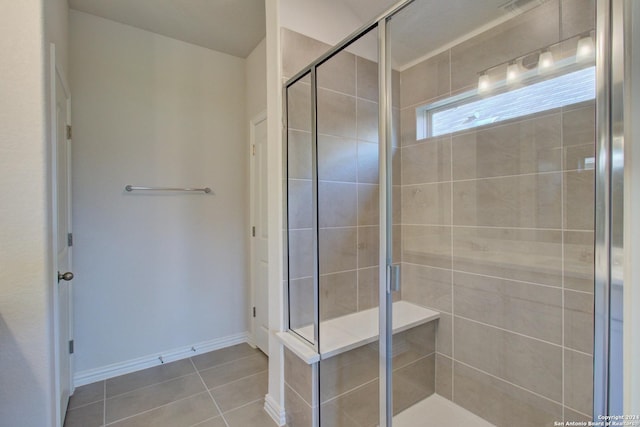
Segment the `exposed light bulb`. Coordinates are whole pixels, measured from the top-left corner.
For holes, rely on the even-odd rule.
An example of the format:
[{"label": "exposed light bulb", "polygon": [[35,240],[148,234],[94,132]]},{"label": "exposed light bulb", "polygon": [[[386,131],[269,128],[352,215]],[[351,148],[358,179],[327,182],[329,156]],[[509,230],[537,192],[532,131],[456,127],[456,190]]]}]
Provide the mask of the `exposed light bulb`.
[{"label": "exposed light bulb", "polygon": [[478,92],[482,93],[487,92],[490,88],[490,83],[489,76],[485,74],[481,74],[478,81]]},{"label": "exposed light bulb", "polygon": [[546,71],[552,68],[554,64],[553,54],[549,51],[545,51],[540,54],[538,63],[538,67],[540,71]]},{"label": "exposed light bulb", "polygon": [[587,36],[580,38],[577,45],[576,56],[576,61],[584,61],[593,58],[595,51],[594,41],[589,34]]},{"label": "exposed light bulb", "polygon": [[507,70],[506,79],[507,83],[513,83],[519,80],[520,76],[520,68],[518,64],[514,62],[508,65]]}]

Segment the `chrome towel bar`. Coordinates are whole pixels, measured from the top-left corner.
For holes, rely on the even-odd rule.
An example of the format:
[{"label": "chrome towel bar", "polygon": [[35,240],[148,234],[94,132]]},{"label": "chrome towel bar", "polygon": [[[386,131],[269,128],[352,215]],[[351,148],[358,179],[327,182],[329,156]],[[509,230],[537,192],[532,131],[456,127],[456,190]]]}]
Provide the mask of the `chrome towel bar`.
[{"label": "chrome towel bar", "polygon": [[127,185],[125,187],[125,191],[129,192],[141,190],[146,191],[174,191],[197,192],[203,192],[207,194],[213,193],[210,187],[201,188],[183,188],[161,187],[148,187]]}]

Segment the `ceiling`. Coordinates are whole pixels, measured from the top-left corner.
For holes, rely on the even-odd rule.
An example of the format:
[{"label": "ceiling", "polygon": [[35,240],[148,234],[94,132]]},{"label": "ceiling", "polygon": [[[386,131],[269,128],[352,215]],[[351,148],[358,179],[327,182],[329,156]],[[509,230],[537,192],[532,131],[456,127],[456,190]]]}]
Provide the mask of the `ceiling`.
[{"label": "ceiling", "polygon": [[242,58],[246,58],[260,41],[265,37],[265,0],[107,0],[69,0],[70,8],[149,31],[169,37]]},{"label": "ceiling", "polygon": [[[265,36],[265,0],[68,0],[71,8],[142,29],[239,57],[245,58]],[[392,61],[394,68],[402,69],[421,58],[427,57],[453,41],[484,27],[549,0],[416,0],[391,21]],[[336,0],[346,6],[362,24],[367,23],[395,4],[398,0]],[[376,40],[372,37],[370,49],[376,57]],[[366,40],[362,40],[361,45],[367,45]]]}]

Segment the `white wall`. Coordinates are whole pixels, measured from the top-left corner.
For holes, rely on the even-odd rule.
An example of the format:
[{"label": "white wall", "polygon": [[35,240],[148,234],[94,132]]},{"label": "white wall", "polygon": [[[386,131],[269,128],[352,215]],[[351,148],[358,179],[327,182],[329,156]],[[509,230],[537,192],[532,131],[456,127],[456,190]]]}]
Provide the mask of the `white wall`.
[{"label": "white wall", "polygon": [[67,8],[65,0],[47,1],[46,5],[40,0],[27,0],[18,2],[2,2],[0,9],[0,120],[0,221],[0,356],[0,426],[49,426],[55,424],[54,367],[52,328],[52,301],[53,269],[51,263],[51,235],[49,155],[50,115],[49,106],[49,43],[54,41],[63,63],[67,52],[65,31]]},{"label": "white wall", "polygon": [[[68,70],[68,28],[69,24],[68,22],[69,10],[67,0],[44,0],[45,25],[45,29],[48,40],[48,42],[56,44],[56,52],[57,62],[65,75]],[[49,52],[48,46],[45,46],[45,53],[48,54]]]},{"label": "white wall", "polygon": [[[246,162],[248,170],[251,166],[252,157],[249,155],[250,121],[267,110],[267,89],[266,66],[266,38],[264,38],[253,50],[247,57],[245,64],[246,100],[245,98],[246,108],[245,125],[247,129],[247,143],[245,146],[247,151]],[[251,183],[247,181],[247,186],[245,190],[246,198],[246,207],[251,208]],[[250,212],[248,211],[246,228],[249,229],[253,226]],[[247,271],[249,272],[252,267],[250,253],[247,257]],[[251,249],[251,236],[247,234],[247,247],[250,252]],[[250,294],[248,310],[252,302],[256,304]],[[268,307],[266,301],[263,307]],[[253,319],[249,316],[249,323]],[[249,293],[253,291],[250,287]]]},{"label": "white wall", "polygon": [[266,20],[266,67],[267,89],[267,136],[269,149],[267,163],[268,175],[268,255],[269,271],[268,275],[269,297],[269,328],[272,333],[269,338],[269,389],[265,401],[265,408],[281,426],[285,423],[283,362],[284,363],[283,347],[274,333],[284,329],[283,249],[283,231],[282,166],[282,84],[280,30],[280,0],[265,0]]},{"label": "white wall", "polygon": [[339,0],[279,0],[280,6],[279,13],[280,25],[284,27],[331,45],[335,45],[365,23],[344,3]]},{"label": "white wall", "polygon": [[246,77],[246,100],[247,122],[266,109],[267,105],[267,88],[266,65],[266,37],[258,44],[246,59],[245,73]]},{"label": "white wall", "polygon": [[[73,209],[74,231],[76,377],[93,370],[176,349],[187,348],[196,343],[236,336],[248,330],[246,190],[245,60],[75,11],[70,11],[72,111],[74,129],[73,148]],[[216,195],[125,193],[125,184],[148,186],[210,186]]]},{"label": "white wall", "polygon": [[[354,11],[350,5],[341,0],[328,0],[319,2],[314,0],[280,0],[280,18],[281,26],[325,43],[331,46],[335,45],[344,39],[391,6],[395,2],[387,0],[378,0],[374,2],[365,0],[367,9]],[[377,37],[370,36],[361,39],[347,48],[347,51],[377,62]]]}]

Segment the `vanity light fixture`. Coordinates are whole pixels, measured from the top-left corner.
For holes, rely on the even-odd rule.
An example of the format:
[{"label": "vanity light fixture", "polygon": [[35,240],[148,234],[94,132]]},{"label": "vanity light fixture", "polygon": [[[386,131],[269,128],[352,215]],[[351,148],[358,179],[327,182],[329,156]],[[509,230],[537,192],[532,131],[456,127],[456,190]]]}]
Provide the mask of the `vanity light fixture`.
[{"label": "vanity light fixture", "polygon": [[552,54],[550,51],[546,50],[541,53],[539,57],[538,67],[539,71],[544,72],[549,70],[553,67],[554,63],[554,59]]},{"label": "vanity light fixture", "polygon": [[595,53],[595,49],[594,42],[590,34],[586,34],[586,35],[582,37],[578,40],[576,52],[576,61],[579,62],[588,60],[593,58]]},{"label": "vanity light fixture", "polygon": [[484,93],[490,90],[490,81],[489,77],[486,73],[482,73],[479,77],[478,82],[478,92],[480,93]]},{"label": "vanity light fixture", "polygon": [[506,78],[507,83],[509,84],[517,82],[520,78],[520,68],[519,64],[515,61],[513,61],[508,65],[507,69]]}]

